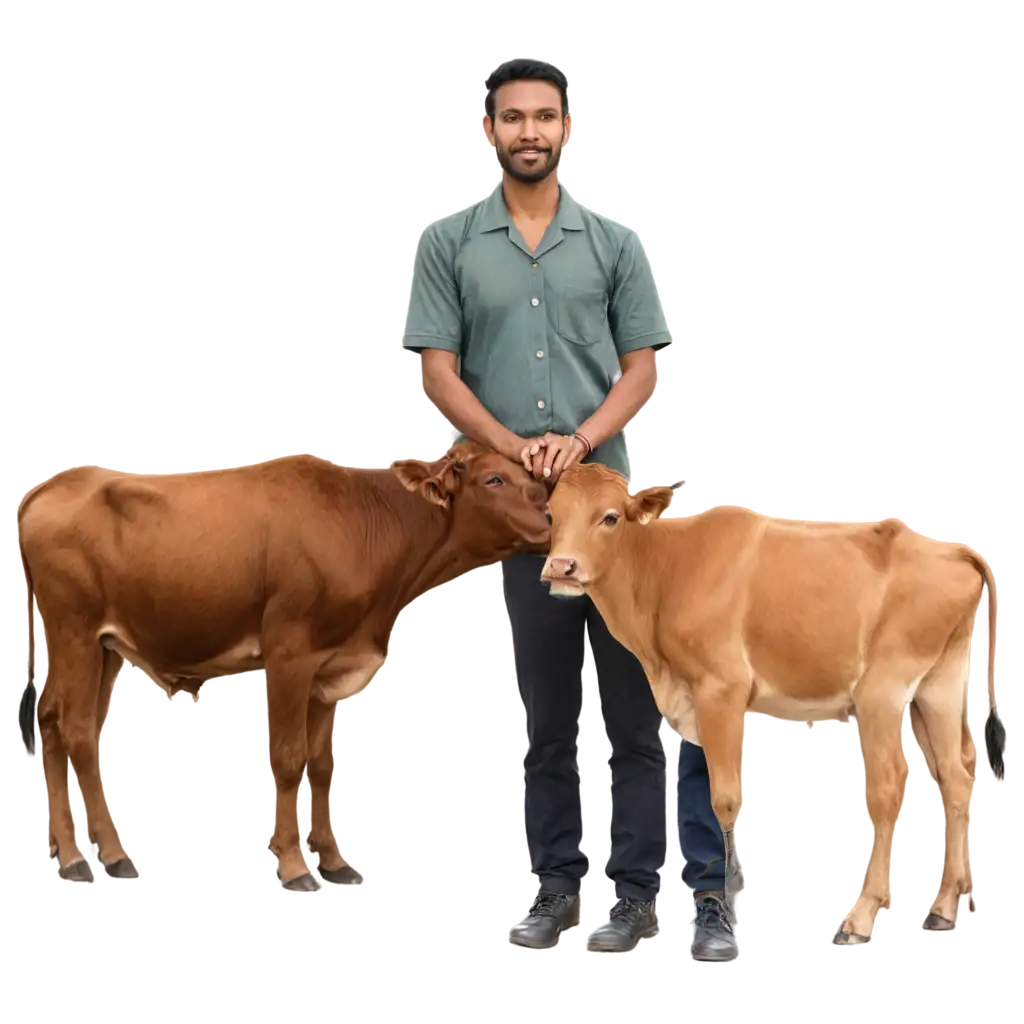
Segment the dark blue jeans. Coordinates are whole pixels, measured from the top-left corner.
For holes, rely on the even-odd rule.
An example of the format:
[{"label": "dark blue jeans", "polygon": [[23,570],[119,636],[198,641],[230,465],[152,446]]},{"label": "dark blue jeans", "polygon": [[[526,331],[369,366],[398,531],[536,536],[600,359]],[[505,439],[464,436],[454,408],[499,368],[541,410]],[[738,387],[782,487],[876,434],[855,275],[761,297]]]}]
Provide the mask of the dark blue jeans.
[{"label": "dark blue jeans", "polygon": [[[543,557],[518,555],[503,562],[504,593],[512,631],[519,689],[526,709],[529,747],[525,760],[525,813],[527,841],[533,870],[545,890],[575,894],[590,864],[580,848],[582,829],[576,743],[581,706],[584,635],[588,634],[597,672],[602,711],[611,747],[612,803],[611,852],[605,872],[615,883],[617,897],[655,898],[666,851],[666,807],[665,757],[659,734],[661,719],[644,672],[636,658],[613,638],[589,598],[554,599],[540,580]],[[702,749],[684,742],[680,752],[678,797],[680,842],[686,863],[682,880],[694,890],[722,890],[724,883],[724,848],[721,830],[711,808],[707,768]]]}]

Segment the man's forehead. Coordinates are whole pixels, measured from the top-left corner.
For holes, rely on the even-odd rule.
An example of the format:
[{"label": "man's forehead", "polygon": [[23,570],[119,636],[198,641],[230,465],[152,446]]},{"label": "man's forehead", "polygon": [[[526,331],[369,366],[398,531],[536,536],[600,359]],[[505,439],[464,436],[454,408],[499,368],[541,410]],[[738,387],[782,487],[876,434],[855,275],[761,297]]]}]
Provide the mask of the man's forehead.
[{"label": "man's forehead", "polygon": [[522,111],[536,109],[549,108],[557,110],[561,109],[561,94],[556,86],[544,80],[526,79],[506,83],[499,88],[496,95],[497,109],[501,111],[513,109]]}]

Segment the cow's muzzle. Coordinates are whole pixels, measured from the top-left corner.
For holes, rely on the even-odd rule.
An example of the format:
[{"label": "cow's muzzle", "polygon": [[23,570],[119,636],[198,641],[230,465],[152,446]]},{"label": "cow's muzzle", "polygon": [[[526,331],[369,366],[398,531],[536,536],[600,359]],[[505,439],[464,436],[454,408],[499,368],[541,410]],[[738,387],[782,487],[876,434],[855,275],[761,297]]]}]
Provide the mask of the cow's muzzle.
[{"label": "cow's muzzle", "polygon": [[541,575],[542,583],[569,585],[575,588],[581,588],[587,582],[585,576],[581,571],[578,561],[570,557],[552,556],[547,559]]}]

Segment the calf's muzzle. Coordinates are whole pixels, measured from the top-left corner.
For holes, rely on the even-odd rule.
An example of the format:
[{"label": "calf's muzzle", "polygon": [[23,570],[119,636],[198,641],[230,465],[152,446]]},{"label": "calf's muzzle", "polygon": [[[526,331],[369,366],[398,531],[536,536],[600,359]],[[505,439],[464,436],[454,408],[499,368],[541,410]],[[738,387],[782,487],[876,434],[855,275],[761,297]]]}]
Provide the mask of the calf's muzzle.
[{"label": "calf's muzzle", "polygon": [[566,579],[574,580],[578,565],[574,558],[560,557],[549,557],[542,573],[542,578],[554,581]]}]

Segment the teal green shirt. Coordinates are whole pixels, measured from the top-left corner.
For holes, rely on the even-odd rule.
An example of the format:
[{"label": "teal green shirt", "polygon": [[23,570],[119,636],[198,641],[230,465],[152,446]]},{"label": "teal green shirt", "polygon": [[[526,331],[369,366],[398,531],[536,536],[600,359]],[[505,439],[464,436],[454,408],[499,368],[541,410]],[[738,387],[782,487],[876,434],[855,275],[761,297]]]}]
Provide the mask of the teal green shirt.
[{"label": "teal green shirt", "polygon": [[[507,211],[500,184],[485,201],[430,225],[421,236],[415,260],[410,302],[403,344],[409,350],[440,349],[459,354],[461,378],[489,412],[507,428],[525,438],[550,431],[571,435],[601,404],[620,375],[619,356],[645,347],[662,348],[671,341],[649,264],[636,233],[582,207],[561,187],[558,209],[535,252],[531,253]],[[601,444],[587,460],[601,462],[629,477],[629,462],[623,432]]]}]

